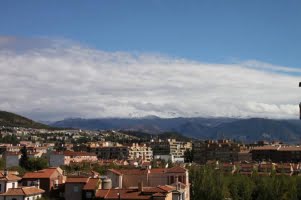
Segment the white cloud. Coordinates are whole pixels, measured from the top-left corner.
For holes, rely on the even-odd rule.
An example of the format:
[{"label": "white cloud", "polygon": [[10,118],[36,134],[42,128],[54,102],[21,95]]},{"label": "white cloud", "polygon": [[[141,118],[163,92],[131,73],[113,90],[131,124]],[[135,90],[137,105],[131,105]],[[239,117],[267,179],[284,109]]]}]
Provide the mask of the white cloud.
[{"label": "white cloud", "polygon": [[[301,99],[301,92],[297,85],[300,80],[300,70],[292,68],[273,65],[256,61],[249,61],[232,64],[210,64],[150,54],[134,54],[123,52],[106,52],[85,47],[76,44],[38,39],[40,45],[28,47],[28,42],[18,42],[18,39],[0,37],[0,109],[20,113],[39,120],[56,120],[68,117],[121,117],[154,115],[165,117],[186,116],[184,117],[205,116],[292,118],[298,118],[298,103]],[[20,48],[15,52],[16,43]],[[8,44],[13,41],[12,45]]]}]

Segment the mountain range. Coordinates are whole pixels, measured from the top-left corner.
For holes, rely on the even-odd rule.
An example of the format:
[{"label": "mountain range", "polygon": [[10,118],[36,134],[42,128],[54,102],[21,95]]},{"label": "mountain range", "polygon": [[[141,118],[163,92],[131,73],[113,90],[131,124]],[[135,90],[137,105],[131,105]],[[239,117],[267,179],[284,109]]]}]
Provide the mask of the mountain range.
[{"label": "mountain range", "polygon": [[287,120],[285,119],[281,120],[258,118],[240,119],[236,118],[168,118],[170,119],[156,117],[136,118],[107,118],[93,119],[71,118],[49,124],[52,126],[58,127],[100,130],[115,129],[138,131],[155,134],[172,131],[173,132],[177,132],[189,137],[203,139],[219,139],[224,138],[247,142],[252,142],[260,140],[273,141],[280,141],[288,143],[298,143],[301,139],[301,121],[297,120]]},{"label": "mountain range", "polygon": [[234,118],[204,118],[200,117],[196,118],[160,118],[155,116],[151,116],[142,118],[103,118],[93,119],[71,118],[55,122],[50,122],[46,125],[16,114],[4,111],[0,111],[0,126],[20,127],[46,129],[63,128],[74,128],[92,130],[121,130],[133,132],[137,134],[141,133],[160,134],[166,132],[176,132],[188,137],[199,139],[231,139],[246,142],[252,142],[260,140],[273,141],[281,141],[287,143],[300,143],[301,139],[301,120],[290,120],[284,119],[280,120],[259,118],[250,118],[246,119]]}]

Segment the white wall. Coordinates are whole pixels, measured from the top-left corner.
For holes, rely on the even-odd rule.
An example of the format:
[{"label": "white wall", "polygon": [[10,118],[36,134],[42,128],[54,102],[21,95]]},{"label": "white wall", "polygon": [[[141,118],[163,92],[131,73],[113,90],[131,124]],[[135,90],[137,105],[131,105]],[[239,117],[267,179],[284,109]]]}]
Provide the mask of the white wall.
[{"label": "white wall", "polygon": [[[20,196],[6,196],[5,200],[12,200],[14,198],[18,200],[35,200],[39,197],[41,197],[41,195],[35,195],[33,196],[26,196],[28,197]],[[1,200],[3,199],[4,200],[4,197],[2,197],[2,199],[0,197],[0,200]]]},{"label": "white wall", "polygon": [[[11,189],[13,184],[11,183],[15,183],[15,188],[19,187],[18,186],[18,182],[17,181],[9,182],[4,181],[0,181],[1,187],[0,193],[6,192],[10,187]],[[3,190],[6,188],[6,191]],[[6,183],[6,187],[5,185]]]}]

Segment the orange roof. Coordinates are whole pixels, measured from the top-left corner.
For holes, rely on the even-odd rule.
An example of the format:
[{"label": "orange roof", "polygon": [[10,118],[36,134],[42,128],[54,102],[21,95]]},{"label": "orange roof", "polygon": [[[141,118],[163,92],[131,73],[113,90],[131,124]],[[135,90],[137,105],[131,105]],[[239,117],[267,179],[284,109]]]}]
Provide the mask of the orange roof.
[{"label": "orange roof", "polygon": [[13,174],[10,174],[9,171],[7,176],[3,175],[5,174],[0,172],[0,180],[9,181],[17,181],[21,180],[21,178]]},{"label": "orange roof", "polygon": [[143,192],[146,193],[154,193],[165,192],[167,191],[162,188],[158,187],[143,187]]},{"label": "orange roof", "polygon": [[88,182],[84,185],[83,190],[93,190],[97,189],[99,184],[100,180],[99,178],[90,178]]},{"label": "orange roof", "polygon": [[174,188],[174,187],[166,185],[162,186],[159,186],[157,187],[165,191],[166,192],[170,192],[175,189]]},{"label": "orange roof", "polygon": [[154,174],[165,173],[166,169],[164,168],[153,168],[155,169],[150,169],[150,173]]},{"label": "orange roof", "polygon": [[255,147],[252,149],[251,150],[251,151],[256,150],[276,150],[280,148],[280,146],[275,146],[267,145],[265,146],[261,146]]},{"label": "orange roof", "polygon": [[128,175],[143,175],[148,173],[148,171],[152,174],[156,174],[171,173],[185,173],[186,171],[186,169],[182,167],[176,166],[177,167],[169,168],[156,168],[148,170],[148,169],[120,169],[118,170],[114,169],[110,169],[108,170],[116,174],[121,175],[123,174]]},{"label": "orange roof", "polygon": [[286,147],[282,147],[278,150],[281,151],[301,151],[301,147],[299,146],[288,146]]},{"label": "orange roof", "polygon": [[69,151],[65,151],[63,152],[53,152],[54,154],[68,156],[96,156],[96,154],[87,152],[81,152]]},{"label": "orange roof", "polygon": [[178,166],[174,166],[176,167],[168,168],[166,169],[167,173],[185,173],[186,171],[186,169],[182,167]]},{"label": "orange roof", "polygon": [[27,187],[13,188],[9,188],[7,191],[7,192],[0,194],[0,195],[5,196],[28,196],[37,194],[41,194],[45,192],[45,191],[34,186],[30,186],[32,187]]},{"label": "orange roof", "polygon": [[67,179],[65,183],[87,183],[89,179],[88,177],[80,177],[76,176],[78,177],[67,177]]},{"label": "orange roof", "polygon": [[121,175],[123,174],[128,175],[142,175],[147,173],[147,170],[143,169],[120,169],[118,170],[114,169],[110,169],[108,170],[116,174]]},{"label": "orange roof", "polygon": [[57,171],[57,168],[48,168],[34,172],[28,172],[24,174],[23,179],[30,178],[28,179],[35,178],[50,178],[50,177],[53,173]]},{"label": "orange roof", "polygon": [[163,197],[167,196],[161,193],[156,193],[151,196],[162,197]]},{"label": "orange roof", "polygon": [[[145,200],[152,199],[152,194],[145,193],[144,191],[142,192],[141,192],[136,189],[98,189],[95,196],[98,198],[107,199],[118,199],[118,192],[120,195],[120,199],[137,200]],[[165,195],[159,192],[151,192],[156,196],[160,197],[161,196],[165,196]]]}]

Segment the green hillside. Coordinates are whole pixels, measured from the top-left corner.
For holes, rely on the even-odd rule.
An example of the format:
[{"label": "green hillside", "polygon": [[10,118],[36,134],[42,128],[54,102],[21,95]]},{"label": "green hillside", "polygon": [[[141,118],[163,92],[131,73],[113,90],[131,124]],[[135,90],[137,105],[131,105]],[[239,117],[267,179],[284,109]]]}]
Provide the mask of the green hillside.
[{"label": "green hillside", "polygon": [[53,127],[48,126],[34,121],[19,115],[12,113],[4,111],[0,111],[0,126],[19,127],[31,128],[42,129],[53,129]]}]

